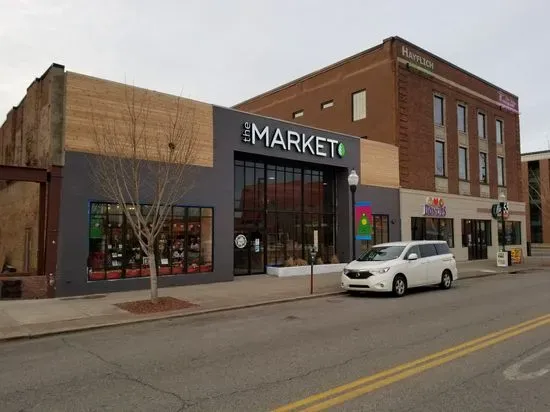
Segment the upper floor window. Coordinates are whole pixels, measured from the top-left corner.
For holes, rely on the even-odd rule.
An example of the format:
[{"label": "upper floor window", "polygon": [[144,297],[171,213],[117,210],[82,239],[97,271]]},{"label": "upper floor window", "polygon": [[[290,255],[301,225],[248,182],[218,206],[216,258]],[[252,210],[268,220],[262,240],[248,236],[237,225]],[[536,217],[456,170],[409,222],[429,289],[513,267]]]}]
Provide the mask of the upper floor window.
[{"label": "upper floor window", "polygon": [[466,133],[466,106],[458,103],[457,108],[457,128],[459,132]]},{"label": "upper floor window", "polygon": [[438,176],[445,176],[445,143],[440,141],[436,141],[435,146],[435,174]]},{"label": "upper floor window", "polygon": [[498,119],[496,121],[496,140],[497,144],[503,144],[504,140],[503,133],[503,121]]},{"label": "upper floor window", "polygon": [[480,183],[485,184],[489,183],[488,182],[488,172],[487,157],[487,153],[482,152],[481,151],[479,155],[480,171]]},{"label": "upper floor window", "polygon": [[444,125],[444,101],[443,97],[436,95],[434,95],[433,106],[434,104],[434,123],[441,126]]},{"label": "upper floor window", "polygon": [[357,121],[366,118],[366,90],[363,90],[352,93],[352,120]]},{"label": "upper floor window", "polygon": [[485,139],[487,138],[486,131],[486,116],[483,112],[478,112],[477,116],[478,134],[479,137]]},{"label": "upper floor window", "polygon": [[503,157],[498,156],[497,159],[497,178],[498,186],[505,186],[505,162]]},{"label": "upper floor window", "polygon": [[459,147],[459,179],[463,180],[467,180],[468,178],[468,157],[467,153],[468,149],[464,147]]},{"label": "upper floor window", "polygon": [[297,111],[293,113],[293,117],[294,119],[302,117],[304,115],[304,111],[302,110],[298,110],[300,111]]},{"label": "upper floor window", "polygon": [[321,104],[321,109],[324,110],[334,106],[334,101],[332,100],[328,100],[330,101],[326,101]]}]

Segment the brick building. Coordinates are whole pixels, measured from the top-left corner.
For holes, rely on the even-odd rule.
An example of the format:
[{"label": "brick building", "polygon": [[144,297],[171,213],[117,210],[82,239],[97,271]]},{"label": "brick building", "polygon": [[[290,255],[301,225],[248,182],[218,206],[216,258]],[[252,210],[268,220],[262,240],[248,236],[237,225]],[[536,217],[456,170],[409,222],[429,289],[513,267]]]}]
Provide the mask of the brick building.
[{"label": "brick building", "polygon": [[550,150],[522,154],[521,158],[522,162],[522,181],[527,183],[523,185],[524,199],[528,209],[527,222],[528,229],[527,234],[528,240],[532,242],[535,246],[543,244],[550,245]]},{"label": "brick building", "polygon": [[[459,261],[494,257],[501,239],[501,223],[492,215],[493,207],[500,193],[506,193],[509,213],[505,224],[507,245],[525,248],[526,235],[525,210],[521,180],[518,175],[521,166],[518,97],[399,37],[391,37],[372,48],[247,100],[235,106],[239,110],[291,120],[302,124],[360,136],[363,140],[383,142],[398,147],[401,221],[402,239],[447,239]],[[369,174],[373,172],[363,168],[362,173]]]}]

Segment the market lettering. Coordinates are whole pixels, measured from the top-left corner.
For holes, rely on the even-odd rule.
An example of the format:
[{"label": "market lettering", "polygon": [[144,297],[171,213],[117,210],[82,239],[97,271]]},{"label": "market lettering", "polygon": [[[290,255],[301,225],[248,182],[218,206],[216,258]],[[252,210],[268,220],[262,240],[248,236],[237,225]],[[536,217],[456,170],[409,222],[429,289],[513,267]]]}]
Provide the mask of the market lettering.
[{"label": "market lettering", "polygon": [[334,139],[318,136],[314,134],[298,133],[292,130],[288,130],[284,131],[279,128],[270,128],[269,126],[259,127],[254,122],[247,122],[243,123],[242,142],[255,145],[259,142],[263,143],[263,146],[270,149],[278,147],[282,150],[289,151],[293,150],[298,153],[309,154],[321,157],[344,157],[346,152],[344,144]]},{"label": "market lettering", "polygon": [[430,60],[412,51],[410,51],[408,47],[403,45],[401,51],[403,56],[415,63],[416,63],[430,70],[434,70],[434,63]]}]

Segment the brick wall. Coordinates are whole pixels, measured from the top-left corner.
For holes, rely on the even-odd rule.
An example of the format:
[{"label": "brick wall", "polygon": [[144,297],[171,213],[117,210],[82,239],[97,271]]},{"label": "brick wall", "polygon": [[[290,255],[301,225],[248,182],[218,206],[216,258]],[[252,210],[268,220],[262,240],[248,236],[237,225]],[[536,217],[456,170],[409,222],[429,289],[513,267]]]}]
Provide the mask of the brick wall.
[{"label": "brick wall", "polygon": [[444,83],[407,69],[405,65],[399,65],[398,76],[400,170],[400,180],[403,188],[435,191],[435,164],[433,97],[435,93],[444,97],[448,184],[449,193],[459,194],[458,161],[459,140],[457,126],[457,103],[465,103],[467,108],[467,126],[468,134],[470,195],[480,196],[479,150],[482,143],[477,135],[477,113],[480,109],[486,114],[487,132],[489,185],[491,198],[497,198],[499,191],[497,184],[497,164],[496,119],[504,121],[504,136],[505,178],[508,199],[512,201],[523,201],[522,181],[516,177],[521,167],[518,128],[519,119],[517,115],[504,111],[468,94],[450,87]]},{"label": "brick wall", "polygon": [[545,244],[550,244],[550,159],[544,159],[540,161],[540,179],[541,193],[542,215],[543,236],[543,240]]},{"label": "brick wall", "polygon": [[[334,130],[339,132],[392,144],[396,144],[395,129],[395,67],[389,43],[361,54],[343,64],[337,63],[310,76],[305,77],[287,86],[237,105],[237,109],[329,130]],[[352,93],[366,88],[367,114],[365,119],[352,122]],[[324,110],[321,109],[321,103],[334,100],[334,106]],[[293,113],[300,110],[304,111],[303,117],[293,119]]]},{"label": "brick wall", "polygon": [[522,162],[521,167],[522,192],[522,200],[525,204],[526,212],[526,224],[527,240],[532,242],[531,235],[531,223],[529,201],[529,179],[528,166],[528,162]]},{"label": "brick wall", "polygon": [[[13,266],[19,271],[23,271],[25,267],[25,255],[27,249],[28,254],[30,272],[35,272],[37,267],[38,245],[39,188],[39,184],[35,183],[19,182],[14,182],[0,190],[0,238],[2,247],[0,249],[0,264],[4,261]],[[25,244],[29,240],[29,247]]]}]

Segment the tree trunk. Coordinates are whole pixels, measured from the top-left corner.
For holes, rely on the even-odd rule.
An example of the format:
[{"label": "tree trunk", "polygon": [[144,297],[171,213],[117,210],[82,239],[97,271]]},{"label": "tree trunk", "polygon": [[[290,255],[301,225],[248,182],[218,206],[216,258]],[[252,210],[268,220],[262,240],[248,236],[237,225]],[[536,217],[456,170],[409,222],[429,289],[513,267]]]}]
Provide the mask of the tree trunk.
[{"label": "tree trunk", "polygon": [[157,303],[158,299],[158,291],[157,272],[157,268],[154,250],[149,250],[148,255],[150,274],[150,295],[152,303]]}]

